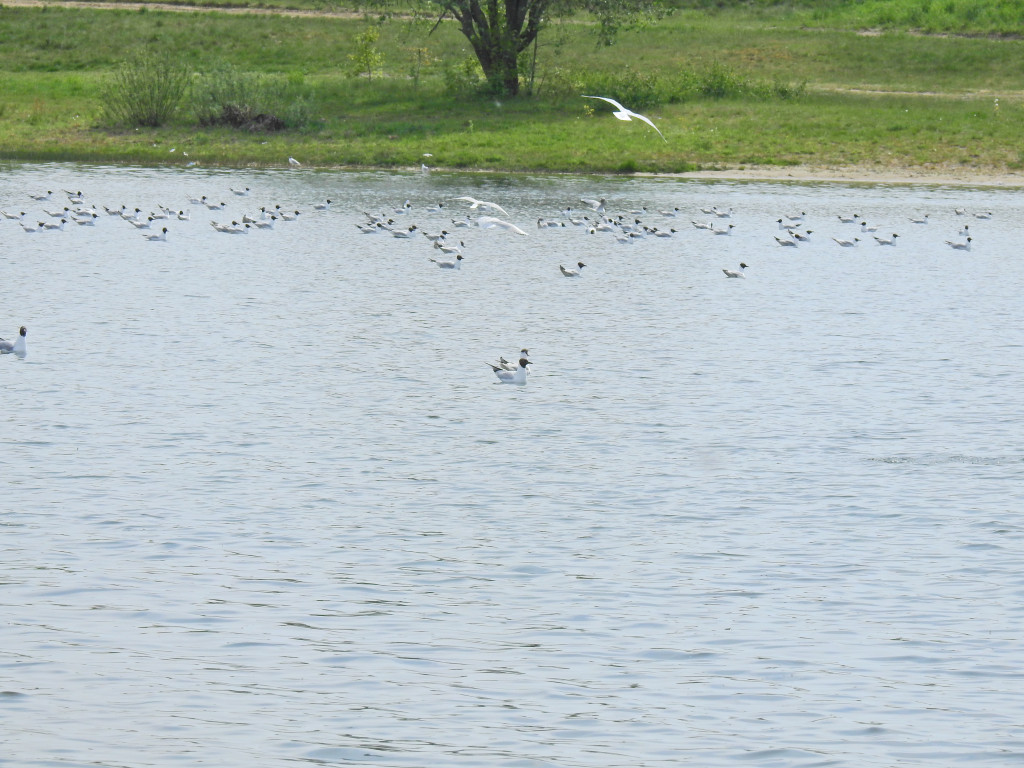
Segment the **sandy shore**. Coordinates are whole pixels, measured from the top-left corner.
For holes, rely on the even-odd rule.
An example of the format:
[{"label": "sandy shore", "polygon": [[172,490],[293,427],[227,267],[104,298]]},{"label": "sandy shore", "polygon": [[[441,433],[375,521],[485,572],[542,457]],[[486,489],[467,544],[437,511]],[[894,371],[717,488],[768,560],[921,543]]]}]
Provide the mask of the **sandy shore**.
[{"label": "sandy shore", "polygon": [[823,182],[905,184],[919,184],[965,186],[1024,187],[1024,173],[993,169],[961,168],[946,168],[938,169],[905,167],[880,169],[856,167],[769,166],[759,167],[746,166],[741,168],[704,171],[679,174],[682,178],[785,181],[802,182]]}]

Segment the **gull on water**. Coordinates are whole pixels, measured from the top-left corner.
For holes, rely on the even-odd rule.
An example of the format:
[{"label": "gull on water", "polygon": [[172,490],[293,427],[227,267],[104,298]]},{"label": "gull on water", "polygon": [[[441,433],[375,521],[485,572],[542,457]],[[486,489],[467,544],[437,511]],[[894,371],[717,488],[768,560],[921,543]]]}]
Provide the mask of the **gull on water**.
[{"label": "gull on water", "polygon": [[559,268],[562,274],[567,277],[580,277],[582,270],[586,265],[582,261],[578,261],[576,269],[569,268],[568,269],[559,264]]},{"label": "gull on water", "polygon": [[616,107],[616,111],[612,113],[618,119],[624,121],[631,121],[634,117],[646,123],[656,130],[657,133],[667,142],[664,136],[654,123],[647,117],[628,109],[618,102],[610,98],[599,96],[591,96],[583,95],[584,98],[600,99]]},{"label": "gull on water", "polygon": [[843,247],[854,247],[859,242],[859,238],[856,237],[851,240],[835,238],[832,238],[836,243]]},{"label": "gull on water", "polygon": [[722,269],[727,278],[745,278],[744,270],[749,266],[741,262],[739,270]]},{"label": "gull on water", "polygon": [[456,200],[465,201],[471,203],[470,208],[475,209],[481,206],[497,210],[506,215],[510,215],[501,206],[496,203],[478,200],[469,196],[457,197],[452,199]]},{"label": "gull on water", "polygon": [[528,372],[527,367],[531,363],[525,358],[521,358],[515,371],[509,371],[500,366],[488,363],[497,377],[500,383],[522,386],[527,383],[527,376]]},{"label": "gull on water", "polygon": [[0,354],[6,354],[10,353],[22,358],[26,356],[26,337],[27,331],[25,326],[21,326],[18,337],[13,343],[0,338]]},{"label": "gull on water", "polygon": [[947,245],[954,249],[959,250],[963,250],[967,251],[971,250],[971,246],[972,238],[968,236],[964,242],[945,241]]},{"label": "gull on water", "polygon": [[167,227],[163,227],[161,232],[158,234],[151,234],[143,235],[145,239],[151,242],[166,242],[168,230]]},{"label": "gull on water", "polygon": [[328,198],[325,202],[321,203],[317,203],[313,205],[314,210],[329,210],[332,201]]},{"label": "gull on water", "polygon": [[[499,357],[499,361],[498,366],[507,371],[513,371],[517,370],[517,364],[505,359],[504,357]],[[519,351],[518,359],[528,359],[529,355],[529,349],[524,348]],[[527,367],[527,374],[531,371],[529,364]]]},{"label": "gull on water", "polygon": [[463,257],[461,253],[455,255],[455,259],[451,261],[444,261],[430,258],[429,261],[436,264],[440,269],[453,269],[457,270],[460,269],[460,264],[464,257]]},{"label": "gull on water", "polygon": [[890,238],[875,236],[874,237],[879,246],[891,246],[895,244],[895,239],[899,236],[894,232]]}]

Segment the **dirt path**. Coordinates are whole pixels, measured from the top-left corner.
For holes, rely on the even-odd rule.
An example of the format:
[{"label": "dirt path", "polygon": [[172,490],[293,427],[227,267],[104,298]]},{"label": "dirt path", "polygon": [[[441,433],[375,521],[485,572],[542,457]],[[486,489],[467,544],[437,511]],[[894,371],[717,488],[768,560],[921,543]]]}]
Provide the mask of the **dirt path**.
[{"label": "dirt path", "polygon": [[40,7],[47,6],[69,8],[80,8],[122,10],[138,10],[142,8],[153,10],[172,12],[216,12],[228,14],[272,15],[300,17],[347,18],[360,18],[365,14],[348,11],[331,11],[223,6],[193,5],[169,3],[129,2],[106,2],[90,0],[1,0],[0,5],[12,7]]}]

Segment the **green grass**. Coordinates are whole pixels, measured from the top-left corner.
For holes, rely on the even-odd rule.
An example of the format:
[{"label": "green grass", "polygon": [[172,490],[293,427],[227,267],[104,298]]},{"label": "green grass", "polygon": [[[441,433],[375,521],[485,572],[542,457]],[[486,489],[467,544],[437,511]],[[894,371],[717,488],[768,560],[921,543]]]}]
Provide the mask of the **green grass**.
[{"label": "green grass", "polygon": [[[990,170],[1020,169],[1024,40],[981,37],[927,37],[905,31],[860,35],[850,15],[871,19],[869,2],[824,5],[775,8],[755,3],[711,12],[684,9],[650,29],[624,34],[614,48],[598,48],[579,23],[547,29],[539,47],[535,95],[506,100],[446,91],[446,70],[468,57],[467,42],[450,23],[427,37],[427,23],[395,20],[383,25],[378,46],[385,54],[383,77],[368,81],[345,74],[364,19],[184,12],[0,7],[0,157],[43,160],[78,160],[153,164],[182,162],[182,153],[205,165],[278,165],[291,154],[310,164],[417,168],[425,151],[434,154],[432,164],[454,168],[606,172],[670,172],[751,164],[890,167],[971,167]],[[120,61],[142,47],[152,52],[173,53],[200,74],[226,61],[243,71],[280,75],[312,97],[314,118],[303,130],[257,134],[219,128],[199,129],[187,110],[160,129],[113,130],[99,125],[101,87]],[[642,110],[656,119],[668,142],[640,123],[620,123],[605,109],[579,97],[595,88],[605,96],[624,92],[650,103]],[[694,87],[715,71],[744,86],[725,98],[702,97]],[[426,49],[415,80],[417,49]],[[886,5],[906,10],[915,4],[897,1]],[[773,87],[789,89],[782,99]],[[936,9],[957,1],[933,2]]]}]

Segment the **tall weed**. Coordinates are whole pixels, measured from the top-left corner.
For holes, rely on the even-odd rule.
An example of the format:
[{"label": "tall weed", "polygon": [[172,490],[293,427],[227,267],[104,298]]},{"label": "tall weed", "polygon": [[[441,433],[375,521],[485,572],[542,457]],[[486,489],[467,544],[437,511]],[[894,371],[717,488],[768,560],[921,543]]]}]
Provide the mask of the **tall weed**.
[{"label": "tall weed", "polygon": [[105,124],[135,127],[158,127],[168,122],[175,113],[182,101],[189,86],[190,74],[182,62],[153,54],[139,53],[124,61],[101,90],[101,118]]},{"label": "tall weed", "polygon": [[254,131],[269,131],[305,127],[312,118],[312,98],[299,77],[288,77],[243,71],[231,65],[219,65],[209,72],[198,77],[193,86],[193,107],[196,118],[201,126],[225,126]]}]

